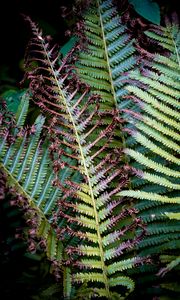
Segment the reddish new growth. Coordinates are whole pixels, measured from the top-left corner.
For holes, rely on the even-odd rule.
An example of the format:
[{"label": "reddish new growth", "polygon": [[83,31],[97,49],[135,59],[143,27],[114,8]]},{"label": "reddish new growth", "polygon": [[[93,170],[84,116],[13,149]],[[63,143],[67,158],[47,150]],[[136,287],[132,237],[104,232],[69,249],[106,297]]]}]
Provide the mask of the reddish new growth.
[{"label": "reddish new growth", "polygon": [[[70,242],[75,239],[75,245],[84,244],[92,243],[91,236],[91,230],[96,234],[96,230],[90,229],[89,236],[86,224],[83,219],[83,213],[80,208],[83,201],[82,197],[90,197],[88,205],[91,206],[95,198],[97,205],[97,211],[100,215],[101,208],[103,211],[102,216],[107,224],[104,230],[112,234],[112,241],[116,241],[121,237],[131,230],[135,231],[138,227],[142,229],[141,234],[133,239],[128,239],[124,238],[121,248],[115,249],[119,255],[126,250],[132,249],[133,245],[137,245],[144,233],[143,225],[138,218],[135,218],[137,211],[132,208],[127,209],[125,204],[122,209],[122,201],[117,199],[116,195],[128,182],[128,173],[126,169],[122,167],[122,150],[113,145],[117,131],[118,125],[124,121],[118,117],[118,113],[115,109],[108,111],[102,111],[99,106],[100,98],[97,94],[91,94],[89,86],[81,82],[72,66],[77,59],[75,53],[77,50],[81,49],[81,45],[76,45],[65,58],[61,61],[57,53],[54,54],[54,47],[51,48],[47,39],[43,37],[41,32],[32,21],[28,19],[31,25],[33,32],[33,36],[29,46],[29,55],[27,58],[27,65],[31,65],[31,62],[36,61],[36,67],[27,74],[30,81],[30,86],[33,100],[47,116],[46,128],[50,142],[49,151],[55,177],[52,184],[61,190],[62,194],[61,198],[57,202],[56,208],[52,215],[52,225],[59,239],[62,240],[64,245],[68,245],[66,252],[69,256],[64,263],[69,266],[70,265],[77,266],[77,254],[82,255],[80,249]],[[130,216],[133,220],[130,225],[120,228],[119,223]],[[83,23],[78,23],[79,29],[82,30]],[[30,234],[34,235],[34,230],[32,229]],[[89,188],[90,193],[85,190]]]},{"label": "reddish new growth", "polygon": [[26,221],[27,227],[22,230],[18,231],[17,237],[20,237],[26,240],[27,242],[28,249],[29,251],[34,253],[36,251],[39,242],[36,237],[36,233],[38,224],[39,217],[38,219],[38,213],[35,209],[31,208],[29,204],[28,199],[21,194],[14,188],[10,188],[9,191],[11,195],[11,199],[10,204],[13,206],[18,206],[23,213]]},{"label": "reddish new growth", "polygon": [[5,199],[6,191],[6,180],[7,180],[5,175],[0,169],[0,201],[1,201]]},{"label": "reddish new growth", "polygon": [[15,142],[14,129],[16,128],[16,124],[15,119],[12,112],[9,111],[7,107],[6,102],[2,99],[0,99],[0,137],[4,138],[9,145],[10,145]]}]

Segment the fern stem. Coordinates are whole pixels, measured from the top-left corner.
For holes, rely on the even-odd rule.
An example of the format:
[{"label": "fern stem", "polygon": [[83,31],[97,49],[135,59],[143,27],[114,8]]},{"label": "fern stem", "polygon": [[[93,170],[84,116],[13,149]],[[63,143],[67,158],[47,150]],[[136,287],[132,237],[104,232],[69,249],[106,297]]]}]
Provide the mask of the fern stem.
[{"label": "fern stem", "polygon": [[100,9],[100,2],[101,1],[97,0],[98,6],[98,10],[100,19],[100,23],[102,34],[102,36],[104,44],[105,56],[107,64],[107,66],[109,74],[110,81],[112,93],[114,101],[114,103],[117,110],[118,108],[117,100],[116,96],[116,93],[114,87],[112,75],[111,68],[110,66],[108,52],[107,47],[106,40],[103,28],[104,28],[103,23],[102,17]]}]

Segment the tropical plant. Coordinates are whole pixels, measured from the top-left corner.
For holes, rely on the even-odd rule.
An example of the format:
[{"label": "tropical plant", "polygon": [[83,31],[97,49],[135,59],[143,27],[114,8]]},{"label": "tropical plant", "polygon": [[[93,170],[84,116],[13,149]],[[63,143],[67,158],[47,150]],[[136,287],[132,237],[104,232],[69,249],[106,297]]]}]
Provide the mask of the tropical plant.
[{"label": "tropical plant", "polygon": [[[126,196],[133,197],[140,200],[135,206],[139,211],[139,215],[147,225],[147,235],[138,246],[138,252],[141,256],[149,254],[154,255],[154,271],[160,275],[171,269],[171,265],[175,266],[178,261],[178,253],[180,245],[179,240],[179,222],[178,220],[180,200],[179,195],[179,159],[178,155],[179,151],[179,126],[178,121],[180,117],[179,112],[179,77],[178,73],[180,65],[179,56],[179,28],[177,23],[173,23],[167,22],[166,27],[158,27],[154,26],[150,31],[146,32],[147,36],[169,51],[168,56],[153,54],[142,49],[138,48],[143,56],[143,68],[139,71],[131,72],[130,78],[135,84],[126,86],[130,94],[127,98],[137,107],[136,111],[125,109],[125,117],[129,122],[125,130],[131,135],[127,140],[128,147],[124,151],[131,159],[132,173],[137,176],[131,181],[133,189],[120,192],[121,196]],[[173,261],[165,268],[158,272],[157,263],[157,255],[158,253],[165,263],[165,256],[170,263],[169,251],[174,252]],[[152,266],[144,269],[145,272],[151,272]]]},{"label": "tropical plant", "polygon": [[[178,272],[179,226],[178,169],[179,137],[178,133],[179,105],[178,101],[179,93],[179,28],[175,22],[164,27],[153,25],[146,33],[149,43],[156,43],[163,49],[160,54],[151,53],[135,43],[119,15],[113,1],[93,1],[89,5],[78,25],[78,41],[61,61],[60,55],[33,22],[27,17],[32,29],[33,35],[28,47],[26,62],[26,77],[29,81],[29,91],[23,94],[16,116],[16,122],[3,104],[1,115],[0,167],[2,171],[2,186],[10,188],[14,196],[13,203],[20,206],[23,210],[28,224],[26,236],[31,251],[42,248],[52,263],[52,272],[61,280],[63,297],[67,299],[91,299],[98,297],[109,299],[120,299],[146,296],[150,298],[160,295],[165,296],[164,290],[169,289],[172,297],[176,296],[177,285],[173,283],[170,270]],[[27,126],[29,99],[38,107],[39,115],[31,126]],[[161,277],[167,274],[169,281],[162,281]],[[1,188],[1,192],[2,196],[6,188]],[[134,280],[138,288],[134,289]]]},{"label": "tropical plant", "polygon": [[[28,76],[31,80],[31,84],[34,100],[41,109],[54,117],[50,118],[48,129],[51,134],[52,144],[50,148],[55,173],[66,167],[76,171],[74,175],[63,183],[61,176],[56,178],[56,183],[63,192],[62,199],[59,203],[59,210],[55,213],[66,221],[58,232],[67,239],[73,236],[82,241],[79,246],[71,246],[72,241],[68,244],[66,251],[70,256],[67,263],[75,263],[76,269],[72,273],[73,282],[83,282],[87,283],[98,282],[99,288],[97,286],[93,293],[110,299],[119,295],[112,290],[114,286],[125,286],[132,291],[134,283],[127,277],[122,275],[123,270],[141,262],[141,258],[135,257],[125,259],[124,252],[139,242],[142,232],[137,238],[129,235],[131,230],[142,225],[137,217],[125,227],[125,220],[137,212],[134,209],[121,204],[115,194],[127,183],[126,172],[120,164],[121,154],[118,150],[119,143],[114,142],[114,135],[119,120],[116,110],[99,110],[99,95],[89,93],[89,86],[79,81],[72,68],[68,66],[69,53],[63,62],[57,63],[59,56],[53,57],[52,50],[48,48],[48,43],[34,24],[30,21],[34,33],[30,47],[30,56],[27,61],[29,66],[32,60],[40,63]],[[107,148],[112,149],[110,154],[105,152]],[[38,53],[40,57],[34,57],[34,53]],[[70,296],[70,289],[66,294]],[[69,223],[74,225],[69,227]]]},{"label": "tropical plant", "polygon": [[[63,248],[61,240],[66,244],[66,255],[63,256],[66,266],[64,274],[64,293],[65,297],[71,297],[71,280],[78,282],[90,282],[97,281],[102,285],[92,290],[95,294],[109,298],[114,297],[117,293],[110,288],[119,285],[125,286],[131,291],[135,283],[126,276],[120,275],[123,270],[141,262],[141,258],[135,257],[115,261],[127,249],[138,242],[138,239],[125,239],[125,233],[140,225],[137,219],[125,227],[123,221],[128,216],[136,213],[134,209],[129,210],[113,195],[127,183],[126,174],[119,165],[120,152],[116,149],[102,159],[100,153],[112,143],[115,126],[115,121],[119,121],[114,112],[98,112],[98,106],[96,102],[97,95],[89,95],[89,88],[78,81],[74,87],[73,73],[69,73],[72,85],[66,85],[64,89],[61,81],[65,81],[67,76],[64,77],[64,67],[67,72],[67,66],[64,61],[57,70],[54,63],[56,59],[51,60],[51,50],[48,50],[47,43],[32,22],[34,36],[31,42],[38,47],[35,51],[43,56],[43,60],[38,57],[36,61],[42,61],[43,65],[36,68],[29,76],[32,80],[31,85],[33,96],[40,108],[49,113],[53,114],[53,118],[48,120],[46,127],[51,135],[51,144],[48,149],[48,142],[40,139],[41,130],[44,120],[40,115],[33,125],[26,129],[22,128],[28,108],[28,98],[25,94],[17,113],[17,129],[3,128],[1,146],[2,160],[1,167],[7,178],[7,184],[14,187],[17,194],[16,202],[27,210],[28,223],[32,225],[29,239],[31,251],[35,246],[31,236],[41,237],[39,244],[45,244],[48,257],[59,266],[62,262],[62,256]],[[68,265],[74,261],[75,266],[82,272],[71,275]],[[93,135],[93,132],[100,123],[104,126],[104,130]],[[106,125],[106,121],[102,122],[102,116],[109,118],[113,116],[112,123]],[[81,241],[80,245],[73,246],[74,242],[73,235]],[[119,178],[117,186],[111,183],[115,177]],[[49,148],[52,161],[51,167],[48,157]],[[46,72],[43,76],[37,72],[42,69]],[[96,117],[93,125],[93,115],[99,115],[99,121]],[[72,170],[76,171],[70,180],[67,179],[72,175]],[[52,180],[55,175],[53,183],[56,187],[52,187]],[[82,227],[77,231],[77,224]],[[49,85],[48,77],[52,75]],[[82,96],[77,96],[80,91]],[[69,226],[72,222],[75,226]],[[93,113],[89,112],[91,107]]]},{"label": "tropical plant", "polygon": [[122,96],[128,92],[123,88],[126,84],[124,80],[127,76],[125,72],[132,70],[134,67],[136,62],[134,54],[135,50],[133,46],[133,40],[127,32],[127,27],[122,23],[116,7],[114,6],[113,1],[93,1],[92,5],[83,16],[84,23],[83,24],[83,32],[86,38],[86,44],[85,51],[79,54],[79,59],[77,63],[77,69],[81,79],[90,85],[93,92],[101,96],[101,102],[107,107],[119,109],[122,104]]},{"label": "tropical plant", "polygon": [[[108,100],[112,98],[104,97],[104,90],[109,87],[108,83],[104,84],[105,88],[101,85],[105,80],[111,82],[113,87],[110,89],[115,91],[114,95],[120,95],[120,97],[113,97],[118,100],[118,105],[120,116],[124,112],[123,117],[128,122],[127,127],[122,130],[131,133],[131,138],[124,137],[124,147],[130,146],[123,151],[132,159],[136,158],[136,162],[130,162],[132,171],[137,177],[131,180],[131,185],[142,190],[133,190],[122,191],[119,195],[133,197],[137,199],[143,199],[134,206],[140,211],[139,215],[147,225],[147,235],[138,246],[138,254],[143,255],[154,254],[171,251],[174,248],[177,253],[179,246],[179,223],[173,220],[168,222],[166,216],[169,210],[171,216],[178,218],[179,202],[178,194],[179,189],[178,154],[179,148],[178,144],[179,136],[178,132],[179,126],[177,122],[179,118],[179,112],[173,109],[179,109],[178,97],[179,95],[179,77],[178,73],[179,65],[179,30],[177,22],[174,20],[173,24],[167,23],[166,28],[154,26],[146,34],[150,39],[150,43],[156,43],[152,40],[158,41],[157,46],[169,50],[170,59],[165,55],[156,55],[144,50],[138,46],[138,53],[142,58],[139,70],[128,73],[123,73],[126,69],[134,68],[133,54],[134,50],[131,45],[131,55],[127,52],[124,58],[124,69],[120,69],[123,56],[119,49],[125,49],[126,44],[120,43],[121,39],[120,30],[121,26],[117,24],[116,35],[114,31],[116,27],[114,21],[116,11],[111,1],[105,1],[97,10],[97,5],[89,14],[89,9],[85,17],[85,27],[89,41],[87,48],[87,52],[80,54],[80,62],[78,62],[78,70],[81,74],[81,78],[90,84],[95,91],[100,93],[103,100],[103,105],[113,105]],[[154,268],[152,265],[144,268],[144,272],[158,272],[157,256],[156,255]],[[121,70],[115,81],[111,80],[116,69]],[[94,64],[95,56],[100,61],[96,54],[101,54],[100,64]],[[169,141],[168,136],[172,136],[175,134],[175,140]],[[115,47],[114,54],[111,53],[111,43]],[[131,58],[132,65],[128,64],[127,58]],[[113,41],[108,40],[112,30],[113,33],[111,37]],[[116,64],[112,64],[114,55],[116,59]],[[167,174],[168,168],[172,169],[171,174]],[[124,90],[127,90],[131,96],[127,95]],[[102,43],[97,39],[101,36]],[[125,34],[128,45],[128,35]],[[127,76],[125,81],[122,75]],[[101,70],[106,71],[105,76]],[[129,80],[129,86],[125,85]],[[168,161],[173,162],[172,166]],[[86,54],[91,54],[86,58]],[[159,236],[159,232],[163,233]],[[132,274],[131,270],[128,274]],[[151,275],[153,281],[154,276]]]},{"label": "tropical plant", "polygon": [[[141,187],[141,190],[130,190],[121,192],[122,196],[129,196],[137,199],[152,200],[148,205],[146,201],[139,204],[142,207],[147,204],[149,208],[155,206],[160,208],[159,212],[151,217],[150,212],[147,216],[147,222],[159,220],[163,219],[167,220],[169,210],[177,213],[178,205],[180,200],[177,193],[180,187],[178,178],[180,174],[178,170],[179,161],[178,157],[179,149],[178,143],[179,139],[178,133],[179,125],[177,121],[179,118],[179,104],[178,100],[179,94],[179,83],[178,79],[179,59],[178,49],[179,37],[178,25],[174,24],[165,28],[155,28],[145,34],[159,41],[161,45],[170,51],[170,57],[166,57],[161,55],[156,54],[146,53],[147,58],[143,61],[144,67],[141,72],[131,72],[131,78],[137,84],[134,86],[130,85],[126,87],[130,94],[129,98],[140,107],[140,111],[135,114],[130,110],[124,110],[128,119],[129,124],[126,130],[130,133],[131,137],[127,143],[131,144],[136,143],[135,148],[127,148],[123,151],[136,161],[133,165],[132,171],[142,180],[133,181],[135,186]],[[177,222],[175,227],[178,231]],[[165,232],[168,229],[164,227]]]}]

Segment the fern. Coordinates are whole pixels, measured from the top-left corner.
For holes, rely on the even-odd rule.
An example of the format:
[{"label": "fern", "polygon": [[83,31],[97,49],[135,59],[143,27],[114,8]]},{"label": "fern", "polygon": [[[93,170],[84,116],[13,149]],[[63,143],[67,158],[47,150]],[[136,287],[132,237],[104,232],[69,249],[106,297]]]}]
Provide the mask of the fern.
[{"label": "fern", "polygon": [[[131,77],[136,80],[148,87],[148,92],[139,87],[128,86],[127,89],[132,95],[132,99],[140,105],[143,111],[143,117],[139,114],[137,120],[130,119],[130,121],[134,127],[130,132],[135,140],[150,151],[147,157],[145,155],[132,149],[125,149],[125,152],[139,163],[145,166],[144,171],[135,171],[138,176],[149,182],[164,186],[172,190],[179,190],[179,186],[177,178],[179,177],[179,173],[178,169],[179,161],[177,154],[179,153],[179,146],[176,142],[178,135],[179,123],[175,120],[180,118],[179,111],[175,111],[173,107],[179,108],[179,104],[177,100],[179,87],[177,78],[173,76],[173,81],[176,85],[169,84],[170,75],[166,72],[162,73],[161,67],[158,69],[159,75],[154,71],[149,71],[147,66],[143,76],[139,73],[132,73]],[[155,200],[166,202],[179,203],[178,197],[170,197],[153,193],[133,191],[125,191],[121,192],[122,196],[128,195],[132,197],[144,199]],[[154,69],[154,61],[156,69],[156,62],[158,61],[159,66],[165,66],[169,69],[179,70],[178,61],[178,53],[175,58],[173,53],[169,59],[164,56],[156,55],[153,58],[152,70]],[[175,47],[178,51],[175,41],[171,39],[171,45]],[[170,131],[168,132],[169,128],[171,130],[173,139],[169,140]],[[158,81],[159,77],[161,82],[162,75],[163,77],[163,83]],[[160,122],[158,127],[155,125],[158,120]],[[168,37],[162,37],[167,41]],[[168,29],[169,34],[171,34],[169,27]],[[156,159],[154,159],[154,154],[156,155]],[[170,43],[169,39],[166,43]],[[158,36],[156,33],[156,39]]]},{"label": "fern", "polygon": [[[143,171],[136,174],[150,182],[153,182],[174,190],[178,190],[180,185],[176,183],[179,174],[178,169],[179,161],[177,154],[179,151],[179,145],[175,142],[178,138],[178,133],[179,125],[176,119],[178,120],[180,115],[172,106],[179,108],[179,104],[176,100],[178,96],[179,85],[178,84],[174,87],[171,82],[168,81],[170,78],[168,73],[164,72],[164,74],[160,68],[159,70],[160,74],[159,79],[163,78],[163,84],[158,81],[157,73],[153,71],[148,72],[148,69],[144,72],[146,76],[141,75],[136,72],[131,75],[132,78],[137,80],[141,83],[148,85],[148,92],[139,87],[128,86],[127,88],[132,95],[132,99],[138,103],[139,103],[144,112],[143,116],[139,115],[139,119],[130,121],[136,127],[130,132],[135,140],[150,151],[148,157],[141,153],[131,149],[126,149],[125,152],[141,164],[145,166],[147,170],[152,169],[154,173]],[[168,66],[169,69],[174,68],[178,70],[178,56],[176,56],[176,62],[173,54],[170,59],[156,54],[154,58],[155,63],[158,60],[159,65],[163,65]],[[164,196],[153,194],[149,194],[149,199],[154,200],[162,198],[162,202],[169,201]],[[143,192],[138,194],[135,192],[138,197],[148,199],[148,193]],[[170,131],[168,132],[169,128],[171,130],[173,139],[169,140]],[[132,197],[133,192],[123,191],[124,195],[130,193]],[[173,201],[179,203],[178,198],[174,197]],[[159,127],[155,126],[158,119],[160,122]],[[157,156],[155,160],[152,159],[154,152]],[[173,83],[176,82],[176,77],[173,77]],[[160,159],[162,159],[162,163],[159,163]],[[152,69],[154,68],[154,64],[152,64]],[[167,100],[166,95],[169,95]],[[158,161],[157,157],[159,157],[159,161]],[[159,175],[160,172],[162,176]],[[169,200],[171,202],[170,197]]]},{"label": "fern", "polygon": [[[178,129],[179,131],[179,110],[178,112],[179,104],[178,99],[179,93],[178,70],[178,59],[172,57],[168,58],[162,55],[154,55],[148,54],[147,59],[142,61],[143,65],[142,74],[137,71],[130,72],[130,76],[125,72],[135,68],[135,60],[133,43],[125,32],[126,27],[122,24],[112,1],[102,1],[98,3],[94,1],[94,7],[85,14],[85,32],[89,39],[86,52],[79,55],[81,61],[77,63],[78,71],[82,79],[91,86],[92,90],[100,95],[102,100],[101,107],[110,107],[115,106],[121,115],[129,121],[127,132],[131,133],[131,140],[134,148],[124,149],[124,153],[132,160],[133,171],[139,178],[131,182],[132,185],[139,180],[139,186],[136,191],[126,190],[117,195],[132,197],[139,199],[145,203],[145,199],[152,200],[152,207],[156,203],[157,209],[147,209],[138,215],[147,223],[147,233],[145,239],[137,246],[138,252],[142,255],[154,254],[162,251],[166,251],[171,245],[168,241],[179,238],[179,228],[178,224],[169,224],[164,217],[164,212],[174,212],[178,210],[179,198],[177,192],[180,186],[178,180],[180,174],[178,170],[179,163],[178,154],[180,149],[178,144],[179,138]],[[161,239],[158,231],[150,229],[151,224],[158,227],[161,220],[163,221],[160,229],[164,234]],[[123,140],[123,147],[129,144],[129,139],[125,140],[126,135],[122,136],[122,128],[120,125],[121,136]],[[129,76],[133,85],[126,86]],[[135,206],[139,208],[140,202]],[[121,51],[124,51],[125,56],[123,56]],[[128,48],[130,52],[125,52]],[[171,43],[174,43],[171,38]]]},{"label": "fern", "polygon": [[[27,57],[27,77],[30,81],[30,97],[40,109],[46,119],[41,114],[31,127],[24,128],[29,102],[29,95],[24,95],[16,115],[16,124],[6,122],[0,133],[0,167],[7,178],[7,184],[16,194],[15,203],[23,207],[30,228],[29,233],[30,250],[35,250],[35,239],[38,238],[38,246],[46,246],[47,257],[53,262],[54,272],[62,271],[63,277],[64,298],[69,299],[82,299],[98,297],[109,299],[123,299],[134,290],[134,282],[129,276],[133,274],[145,273],[144,282],[156,282],[155,277],[149,279],[151,272],[163,275],[172,268],[178,269],[179,258],[176,254],[179,248],[178,206],[180,200],[178,194],[180,184],[178,180],[179,174],[179,111],[179,80],[178,76],[179,66],[179,34],[177,25],[164,27],[155,26],[145,34],[170,52],[169,56],[148,53],[139,47],[139,51],[145,58],[139,71],[135,70],[135,48],[131,39],[116,10],[114,3],[110,0],[104,1],[94,0],[84,16],[84,33],[87,47],[80,51],[78,62],[74,56],[80,46],[75,45],[62,61],[59,54],[50,47],[48,40],[31,20],[27,18],[34,33],[29,45],[29,53]],[[157,258],[157,264],[138,266],[145,262],[149,262],[148,255],[152,255],[152,261]],[[168,263],[167,267],[157,270],[160,264]],[[128,175],[130,172],[134,175],[129,185]],[[174,251],[172,257],[167,256],[169,249]],[[122,126],[122,115],[127,124]],[[132,198],[136,199],[135,208],[133,205]],[[146,222],[146,237],[144,226]]]},{"label": "fern", "polygon": [[[112,1],[102,1],[98,3],[94,1],[94,7],[85,14],[85,31],[89,40],[86,52],[79,55],[80,61],[77,65],[81,78],[91,86],[93,91],[101,95],[102,101],[101,107],[110,107],[115,105],[128,121],[127,129],[123,130],[130,133],[132,136],[126,140],[123,136],[123,142],[124,152],[131,160],[133,173],[140,178],[132,180],[131,184],[139,185],[139,190],[126,190],[119,192],[119,196],[126,196],[137,199],[142,199],[144,204],[146,199],[152,201],[152,207],[156,201],[157,209],[145,210],[145,212],[139,214],[145,222],[151,223],[158,227],[158,221],[163,219],[162,225],[162,229],[165,233],[164,238],[160,239],[159,234],[153,230],[151,239],[149,238],[150,230],[147,226],[147,244],[149,248],[145,250],[146,254],[151,253],[151,248],[156,240],[159,245],[164,245],[173,238],[173,227],[179,232],[179,227],[177,223],[173,226],[167,224],[164,217],[164,212],[176,212],[178,208],[179,199],[177,192],[180,186],[178,180],[180,174],[178,169],[179,163],[178,155],[179,151],[179,122],[179,103],[178,99],[179,95],[179,66],[178,41],[179,33],[176,25],[165,28],[154,26],[155,30],[159,32],[161,36],[165,36],[170,41],[166,42],[168,51],[173,49],[170,57],[142,52],[146,54],[141,73],[137,71],[133,71],[129,74],[125,72],[135,68],[134,48],[132,44],[129,40],[129,36],[125,32],[125,26],[122,25]],[[133,85],[126,86],[129,76]],[[147,246],[142,241],[139,245],[140,249]],[[127,148],[131,139],[131,144],[134,148]],[[135,206],[139,208],[140,202]],[[150,32],[146,33],[150,38]],[[175,238],[179,238],[178,232]],[[125,56],[120,54],[124,51]],[[126,52],[128,48],[130,52]],[[121,125],[120,129],[122,133]]]},{"label": "fern", "polygon": [[[180,117],[178,100],[180,87],[178,74],[179,70],[179,44],[178,40],[179,32],[176,25],[166,27],[162,28],[154,26],[152,31],[147,32],[148,36],[155,39],[163,46],[170,51],[169,57],[157,54],[153,54],[146,52],[146,57],[143,68],[141,72],[135,71],[131,72],[131,79],[135,85],[128,85],[127,89],[130,93],[129,100],[138,107],[135,112],[131,109],[123,109],[126,115],[127,123],[125,131],[129,133],[132,140],[129,149],[128,147],[124,150],[131,160],[131,171],[135,176],[133,180],[134,189],[121,191],[118,195],[122,197],[132,197],[138,200],[135,206],[139,210],[139,214],[147,225],[147,234],[143,241],[141,241],[137,248],[139,254],[156,256],[162,254],[166,255],[170,251],[176,255],[179,250],[179,224],[177,220],[173,220],[173,216],[178,219],[179,203],[179,156],[179,125],[178,121]],[[159,262],[159,274],[166,272],[166,268],[161,269]],[[168,220],[168,216],[172,216],[172,220]],[[145,53],[141,48],[140,52]],[[156,265],[157,258],[154,260]]]},{"label": "fern", "polygon": [[126,32],[126,27],[122,23],[116,8],[112,0],[108,0],[106,1],[92,1],[92,5],[84,15],[84,32],[88,39],[88,43],[84,52],[81,51],[77,65],[78,71],[82,80],[83,80],[91,86],[93,93],[97,93],[101,96],[101,100],[105,107],[114,107],[119,108],[122,104],[122,96],[128,92],[124,89],[126,76],[124,73],[134,68],[135,62],[133,42]]},{"label": "fern", "polygon": [[[55,214],[57,218],[67,220],[59,227],[59,236],[66,241],[76,238],[73,246],[71,242],[66,246],[67,264],[76,266],[70,269],[73,282],[87,284],[87,288],[91,288],[94,281],[95,292],[98,296],[113,299],[122,297],[116,287],[121,286],[125,287],[131,292],[134,287],[134,282],[128,277],[123,275],[123,271],[130,268],[134,265],[143,262],[139,256],[126,259],[124,253],[138,243],[141,238],[142,232],[135,240],[129,232],[142,225],[138,218],[128,225],[123,221],[137,212],[132,208],[128,210],[124,204],[123,207],[115,195],[127,182],[127,176],[120,163],[121,152],[115,147],[111,152],[101,157],[102,152],[113,144],[113,138],[119,120],[115,110],[101,111],[98,107],[99,96],[89,93],[89,87],[79,81],[71,67],[68,66],[69,54],[64,61],[58,63],[59,56],[53,57],[53,53],[48,44],[34,23],[30,21],[33,31],[33,37],[30,43],[30,55],[27,62],[36,61],[39,65],[30,74],[33,99],[40,108],[48,115],[52,115],[49,120],[48,129],[50,133],[52,143],[50,149],[56,178],[55,183],[62,190],[62,196],[58,203],[58,208]],[[74,171],[75,175],[63,181],[59,173],[66,167]],[[99,132],[97,127],[100,123],[103,129]],[[33,53],[38,53],[40,57],[34,57]],[[70,54],[72,55],[74,48]]]},{"label": "fern", "polygon": [[34,238],[35,235],[38,239],[39,246],[45,244],[47,256],[51,261],[58,261],[58,265],[61,261],[63,248],[62,243],[58,240],[56,232],[53,226],[52,218],[53,210],[57,203],[57,201],[61,194],[60,190],[52,186],[53,175],[51,171],[52,169],[51,163],[48,154],[47,142],[42,140],[41,137],[42,128],[44,123],[44,117],[40,115],[32,126],[28,128],[23,128],[24,123],[26,118],[29,104],[29,98],[28,94],[24,93],[16,114],[16,125],[14,129],[11,128],[11,124],[6,122],[6,112],[4,115],[3,121],[5,125],[2,128],[0,140],[1,149],[0,160],[0,167],[7,179],[7,184],[9,187],[14,189],[14,193],[18,195],[13,201],[14,204],[18,205],[25,211],[26,218],[30,227],[29,246],[32,251],[36,248]]}]

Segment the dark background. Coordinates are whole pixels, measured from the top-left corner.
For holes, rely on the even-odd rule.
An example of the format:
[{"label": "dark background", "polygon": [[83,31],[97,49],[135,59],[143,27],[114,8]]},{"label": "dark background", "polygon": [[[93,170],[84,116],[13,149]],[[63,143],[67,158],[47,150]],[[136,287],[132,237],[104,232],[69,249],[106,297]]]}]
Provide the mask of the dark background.
[{"label": "dark background", "polygon": [[61,6],[67,5],[70,7],[72,6],[71,1],[53,0],[9,0],[5,1],[1,2],[0,15],[0,85],[7,84],[14,85],[16,86],[23,76],[23,58],[27,44],[31,35],[31,32],[29,27],[24,20],[22,14],[28,15],[42,28],[45,35],[51,35],[56,43],[63,45],[68,39],[65,33],[68,27],[68,23],[62,16],[62,11]]}]

